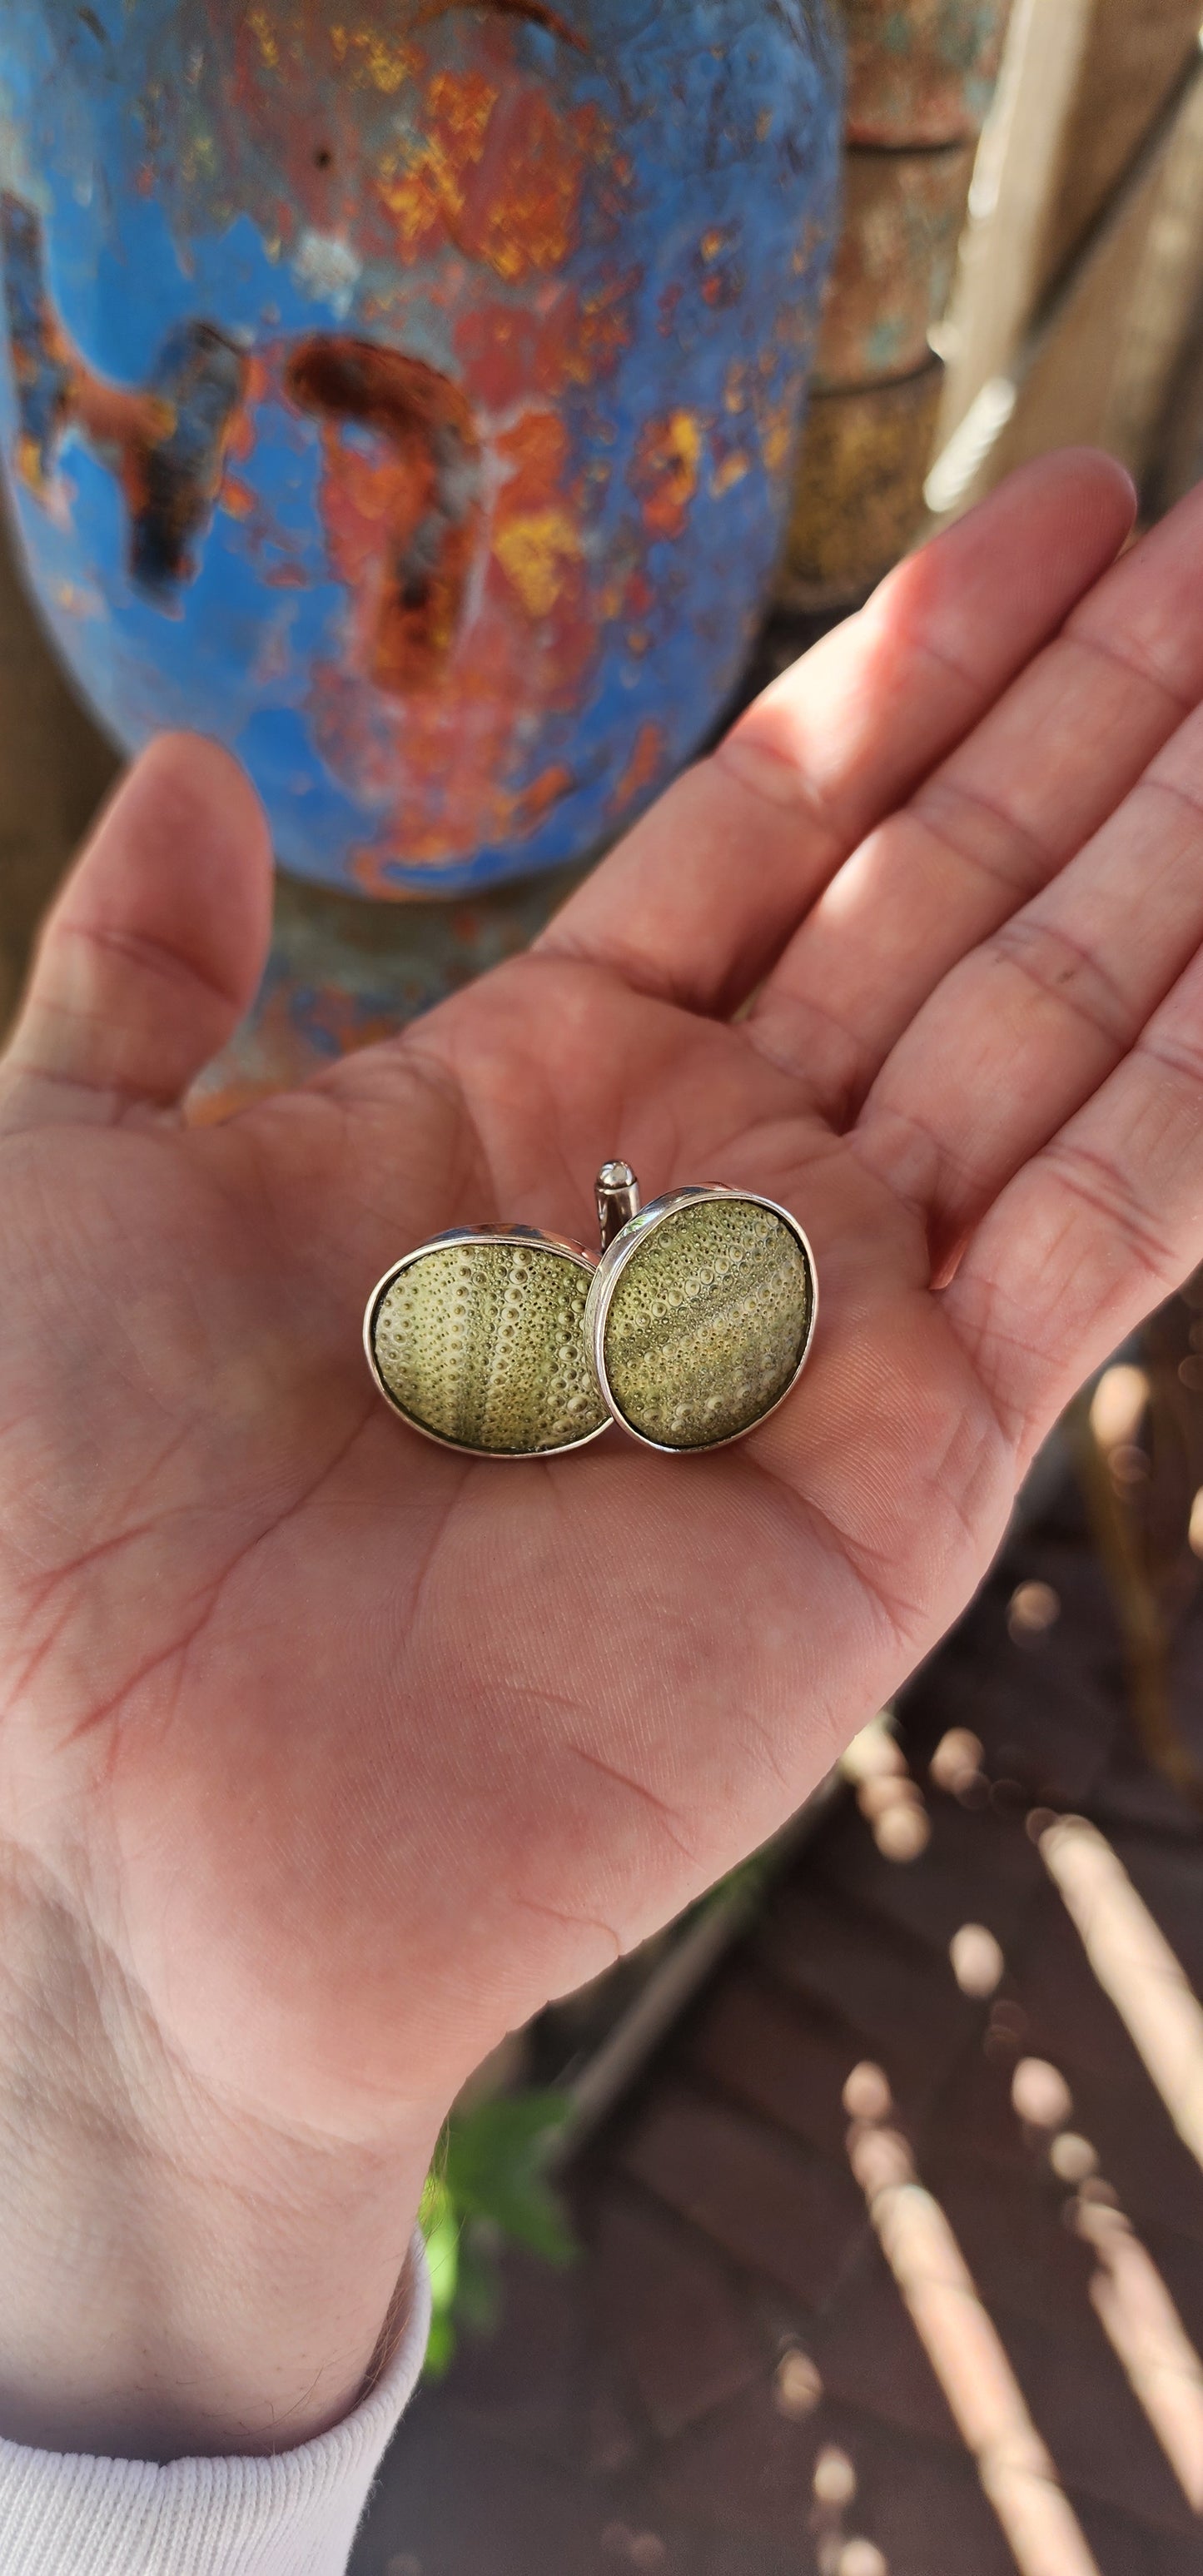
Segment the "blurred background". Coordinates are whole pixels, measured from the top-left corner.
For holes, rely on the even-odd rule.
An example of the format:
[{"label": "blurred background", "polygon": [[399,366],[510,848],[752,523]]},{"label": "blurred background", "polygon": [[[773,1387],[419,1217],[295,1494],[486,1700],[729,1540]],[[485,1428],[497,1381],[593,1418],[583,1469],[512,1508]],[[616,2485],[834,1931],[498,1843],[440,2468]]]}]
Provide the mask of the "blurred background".
[{"label": "blurred background", "polygon": [[[1101,444],[1133,470],[1147,524],[1203,475],[1203,73],[1199,0],[1012,0],[692,0],[656,7],[369,9],[357,33],[320,8],[31,5],[3,78],[8,546],[0,565],[0,1023],[13,1011],[39,917],[130,742],[181,716],[226,733],[255,764],[284,853],[271,962],[255,1009],[194,1100],[207,1119],[388,1031],[521,944],[665,776],[919,541],[1024,459],[1071,440]],[[355,2557],[356,2576],[1003,2576],[1188,2576],[1203,2554],[1203,1280],[1190,1283],[1083,1393],[1035,1466],[993,1576],[954,1632],[775,1848],[598,1986],[514,2037],[461,2103],[426,2202],[438,2310],[430,2375],[396,2441]],[[230,84],[280,156],[279,205],[255,204],[227,107]],[[154,226],[203,245],[167,277]],[[86,150],[109,171],[107,198],[79,175]],[[448,785],[462,742],[474,798]],[[143,294],[113,289],[136,255]]]}]

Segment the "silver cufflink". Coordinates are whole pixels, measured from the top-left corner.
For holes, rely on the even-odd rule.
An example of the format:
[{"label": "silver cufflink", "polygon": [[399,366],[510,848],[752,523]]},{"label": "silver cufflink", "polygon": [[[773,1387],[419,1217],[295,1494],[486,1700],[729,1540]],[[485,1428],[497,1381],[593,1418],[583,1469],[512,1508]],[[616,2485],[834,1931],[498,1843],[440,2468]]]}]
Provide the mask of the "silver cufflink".
[{"label": "silver cufflink", "polygon": [[565,1238],[522,1226],[451,1230],[414,1249],[389,1269],[369,1297],[364,1324],[365,1351],[377,1389],[415,1430],[466,1454],[512,1457],[554,1456],[585,1445],[616,1421],[643,1445],[668,1453],[696,1452],[728,1444],[755,1429],[790,1394],[811,1349],[817,1309],[816,1267],[806,1234],[789,1210],[758,1194],[718,1186],[678,1188],[642,1205],[635,1176],[624,1162],[604,1164],[596,1182],[600,1256]]}]

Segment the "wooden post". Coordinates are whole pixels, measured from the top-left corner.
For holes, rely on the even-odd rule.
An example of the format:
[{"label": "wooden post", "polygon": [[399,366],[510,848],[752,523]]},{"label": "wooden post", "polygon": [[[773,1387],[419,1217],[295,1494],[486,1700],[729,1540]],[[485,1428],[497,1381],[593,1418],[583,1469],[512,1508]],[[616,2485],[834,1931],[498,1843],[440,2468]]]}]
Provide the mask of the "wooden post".
[{"label": "wooden post", "polygon": [[1078,439],[1105,446],[1144,481],[1154,462],[1169,389],[1191,334],[1203,267],[1203,62],[1199,49],[1199,0],[1019,0],[994,117],[983,141],[945,346],[950,366],[937,459],[926,490],[934,514],[953,515],[1020,461]]},{"label": "wooden post", "polygon": [[1034,310],[1043,273],[1044,246],[1059,185],[1066,128],[1079,76],[1093,0],[1017,0],[995,107],[983,137],[970,198],[970,223],[962,248],[957,291],[944,340],[948,371],[940,428],[943,443],[950,437],[986,384],[1005,374],[1021,334]]}]

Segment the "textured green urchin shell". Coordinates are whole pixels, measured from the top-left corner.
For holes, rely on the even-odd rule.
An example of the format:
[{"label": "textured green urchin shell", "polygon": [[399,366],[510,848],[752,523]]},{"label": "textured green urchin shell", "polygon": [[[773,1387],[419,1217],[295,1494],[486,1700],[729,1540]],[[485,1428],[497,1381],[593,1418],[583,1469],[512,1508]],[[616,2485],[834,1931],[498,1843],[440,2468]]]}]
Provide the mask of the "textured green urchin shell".
[{"label": "textured green urchin shell", "polygon": [[813,1284],[808,1262],[795,1233],[779,1216],[753,1199],[702,1200],[665,1215],[635,1244],[614,1285],[604,1329],[604,1368],[614,1403],[631,1427],[655,1444],[678,1449],[702,1448],[737,1436],[771,1410],[789,1386],[805,1350],[813,1311]]},{"label": "textured green urchin shell", "polygon": [[372,1346],[379,1375],[400,1409],[418,1426],[452,1443],[488,1454],[523,1455],[557,1449],[589,1437],[608,1420],[588,1360],[582,1322],[591,1273],[568,1255],[536,1241],[515,1246],[483,1239],[433,1248],[405,1266],[380,1298],[373,1322]]}]

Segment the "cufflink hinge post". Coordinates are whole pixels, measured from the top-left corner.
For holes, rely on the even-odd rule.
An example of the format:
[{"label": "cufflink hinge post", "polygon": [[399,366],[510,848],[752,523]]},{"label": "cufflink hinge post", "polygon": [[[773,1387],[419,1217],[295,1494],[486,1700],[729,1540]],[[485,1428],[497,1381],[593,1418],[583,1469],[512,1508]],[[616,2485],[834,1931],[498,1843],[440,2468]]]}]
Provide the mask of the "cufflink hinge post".
[{"label": "cufflink hinge post", "polygon": [[641,1202],[638,1182],[629,1165],[620,1159],[604,1163],[598,1174],[596,1185],[596,1202],[602,1250],[606,1250],[625,1224],[639,1211]]}]

